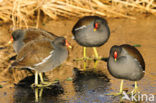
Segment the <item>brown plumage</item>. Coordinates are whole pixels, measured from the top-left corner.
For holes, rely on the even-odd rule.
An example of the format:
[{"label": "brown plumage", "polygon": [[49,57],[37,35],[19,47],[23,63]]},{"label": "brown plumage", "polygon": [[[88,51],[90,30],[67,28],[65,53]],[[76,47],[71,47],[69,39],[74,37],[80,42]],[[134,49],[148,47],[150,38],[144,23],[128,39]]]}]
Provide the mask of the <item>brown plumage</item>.
[{"label": "brown plumage", "polygon": [[16,62],[11,65],[14,66],[18,66],[24,68],[29,68],[34,70],[38,72],[46,72],[58,66],[64,61],[66,60],[68,56],[68,52],[66,46],[69,47],[69,45],[64,37],[59,37],[54,40],[53,41],[49,39],[45,38],[35,40],[31,41],[24,45],[24,46],[19,52],[17,55]]},{"label": "brown plumage", "polygon": [[136,58],[139,62],[141,65],[144,71],[145,69],[145,63],[139,51],[133,46],[131,46],[127,44],[124,44],[120,46],[125,49],[129,54],[130,55],[134,58]]},{"label": "brown plumage", "polygon": [[[84,25],[86,25],[86,26],[90,24],[91,22],[95,20],[95,18],[99,18],[96,16],[92,17],[94,16],[87,16],[84,18],[78,19],[80,20],[76,23],[78,24],[73,27],[74,28],[78,28]],[[74,29],[73,28],[73,30],[74,30]]]},{"label": "brown plumage", "polygon": [[[17,55],[16,62],[13,63],[12,66],[18,66],[24,68],[28,68],[34,70],[35,70],[35,84],[31,85],[34,86],[39,86],[37,87],[48,86],[52,84],[50,83],[48,83],[48,84],[44,82],[41,72],[46,72],[51,70],[63,63],[67,58],[68,56],[68,51],[66,47],[66,46],[69,47],[69,45],[65,38],[63,37],[59,37],[54,40],[51,40],[47,38],[36,39],[31,41],[27,43],[20,49],[18,54]],[[38,73],[41,79],[41,84],[38,84]]]},{"label": "brown plumage", "polygon": [[23,46],[27,43],[33,40],[44,38],[49,38],[47,39],[53,40],[59,36],[57,36],[51,33],[41,29],[31,28],[28,29],[22,29],[24,30],[20,29],[16,30],[12,33],[13,41],[13,46],[16,53],[18,53]]},{"label": "brown plumage", "polygon": [[59,36],[54,35],[54,34],[41,29],[29,28],[30,29],[25,29],[24,32],[24,37],[23,41],[26,43],[32,40],[37,39],[44,38],[48,38],[52,40],[53,40]]},{"label": "brown plumage", "polygon": [[21,49],[18,56],[17,57],[16,62],[17,62],[19,66],[33,67],[35,63],[36,64],[42,62],[42,60],[50,55],[50,53],[53,49],[52,45],[50,41],[51,40],[45,39],[40,39],[32,41],[25,46]]}]

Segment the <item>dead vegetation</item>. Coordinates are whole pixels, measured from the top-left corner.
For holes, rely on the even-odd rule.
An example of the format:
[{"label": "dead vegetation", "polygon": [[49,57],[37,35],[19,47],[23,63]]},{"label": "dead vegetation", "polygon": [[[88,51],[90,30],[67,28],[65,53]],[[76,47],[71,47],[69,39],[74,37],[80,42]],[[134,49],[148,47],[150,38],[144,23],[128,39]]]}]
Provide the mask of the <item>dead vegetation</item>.
[{"label": "dead vegetation", "polygon": [[0,0],[0,23],[12,21],[13,23],[13,27],[17,27],[21,28],[23,23],[27,28],[28,26],[28,22],[33,20],[39,19],[40,11],[44,13],[43,14],[48,16],[53,19],[57,19],[60,16],[68,18],[75,17],[81,17],[87,15],[95,15],[111,17],[124,17],[132,19],[136,19],[135,18],[136,13],[150,13],[154,15],[156,15],[156,1],[154,0]]}]

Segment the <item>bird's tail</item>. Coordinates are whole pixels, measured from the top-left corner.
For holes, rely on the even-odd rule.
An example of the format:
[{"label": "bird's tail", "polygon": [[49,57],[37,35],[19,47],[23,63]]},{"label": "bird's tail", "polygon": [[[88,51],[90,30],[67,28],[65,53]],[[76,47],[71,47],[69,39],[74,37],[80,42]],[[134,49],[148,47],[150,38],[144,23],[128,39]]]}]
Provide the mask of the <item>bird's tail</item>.
[{"label": "bird's tail", "polygon": [[9,72],[12,72],[12,68],[13,68],[18,65],[18,62],[14,61],[16,62],[13,62],[9,68]]},{"label": "bird's tail", "polygon": [[107,62],[108,62],[108,58],[103,58],[105,57],[101,58],[102,61]]},{"label": "bird's tail", "polygon": [[11,66],[13,66],[13,67],[18,65],[18,61],[17,63],[16,61],[12,63]]}]

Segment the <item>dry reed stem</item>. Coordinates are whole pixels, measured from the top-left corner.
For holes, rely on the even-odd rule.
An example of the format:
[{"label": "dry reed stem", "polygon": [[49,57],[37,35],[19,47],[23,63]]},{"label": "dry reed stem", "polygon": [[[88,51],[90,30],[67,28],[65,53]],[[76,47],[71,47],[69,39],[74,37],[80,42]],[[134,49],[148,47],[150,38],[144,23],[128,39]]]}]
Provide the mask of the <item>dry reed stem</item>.
[{"label": "dry reed stem", "polygon": [[[18,28],[27,27],[28,29],[28,21],[32,21],[36,18],[37,18],[37,22],[36,26],[38,27],[40,11],[44,11],[42,12],[47,15],[51,18],[53,19],[57,19],[59,15],[60,16],[67,17],[67,18],[76,17],[81,17],[87,15],[95,15],[111,17],[123,17],[127,18],[134,19],[137,12],[148,12],[154,14],[152,15],[156,15],[156,1],[154,0],[111,0],[107,1],[103,0],[41,0],[43,1],[35,0],[3,0],[0,4],[0,23],[12,21],[14,29]],[[37,16],[34,12],[38,12]]]}]

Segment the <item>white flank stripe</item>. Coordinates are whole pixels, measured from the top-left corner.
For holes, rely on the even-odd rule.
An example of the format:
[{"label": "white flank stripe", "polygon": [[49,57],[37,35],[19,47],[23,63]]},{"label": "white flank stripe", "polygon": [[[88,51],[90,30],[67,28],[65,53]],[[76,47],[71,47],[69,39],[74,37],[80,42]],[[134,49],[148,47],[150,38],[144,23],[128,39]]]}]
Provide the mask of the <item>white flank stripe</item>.
[{"label": "white flank stripe", "polygon": [[45,58],[40,62],[36,64],[33,65],[36,66],[37,66],[42,64],[46,62],[52,55],[53,51],[51,51],[49,56]]},{"label": "white flank stripe", "polygon": [[72,39],[75,40],[75,37],[73,36],[72,35]]},{"label": "white flank stripe", "polygon": [[23,57],[18,60],[21,61],[25,58]]},{"label": "white flank stripe", "polygon": [[85,28],[86,28],[86,25],[84,25],[80,27],[75,29],[75,31]]},{"label": "white flank stripe", "polygon": [[35,69],[31,67],[30,67],[25,67],[33,70]]}]

